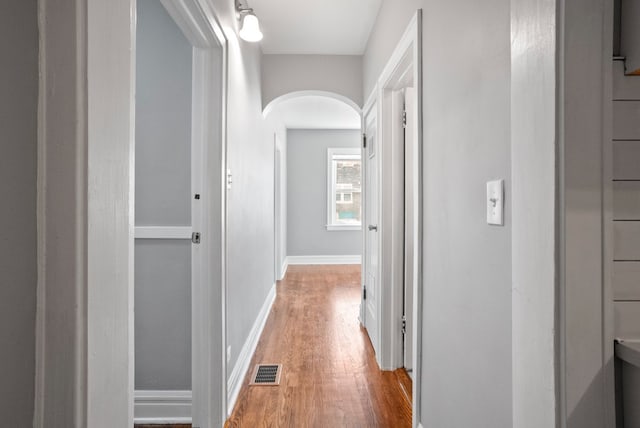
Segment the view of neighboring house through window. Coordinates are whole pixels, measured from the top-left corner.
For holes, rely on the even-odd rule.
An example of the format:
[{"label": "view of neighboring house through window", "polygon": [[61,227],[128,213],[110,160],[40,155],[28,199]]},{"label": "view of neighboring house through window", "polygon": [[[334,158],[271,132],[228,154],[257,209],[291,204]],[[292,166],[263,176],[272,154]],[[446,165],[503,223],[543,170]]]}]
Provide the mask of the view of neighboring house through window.
[{"label": "view of neighboring house through window", "polygon": [[361,226],[361,153],[359,148],[328,148],[328,169],[327,173],[328,181],[328,217],[327,230],[359,230]]}]

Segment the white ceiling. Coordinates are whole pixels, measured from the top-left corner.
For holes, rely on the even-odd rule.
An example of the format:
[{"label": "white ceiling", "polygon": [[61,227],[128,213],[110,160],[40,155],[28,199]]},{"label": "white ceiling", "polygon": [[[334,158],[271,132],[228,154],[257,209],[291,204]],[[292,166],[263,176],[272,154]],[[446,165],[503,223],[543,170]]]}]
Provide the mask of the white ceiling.
[{"label": "white ceiling", "polygon": [[274,115],[277,119],[281,120],[285,127],[291,129],[360,129],[360,115],[354,108],[341,101],[323,96],[312,95],[310,96],[302,96],[283,101],[277,104],[269,114]]},{"label": "white ceiling", "polygon": [[253,8],[260,21],[264,38],[261,42],[263,54],[322,54],[363,55],[368,38],[380,8],[381,0],[245,0],[241,3]]}]

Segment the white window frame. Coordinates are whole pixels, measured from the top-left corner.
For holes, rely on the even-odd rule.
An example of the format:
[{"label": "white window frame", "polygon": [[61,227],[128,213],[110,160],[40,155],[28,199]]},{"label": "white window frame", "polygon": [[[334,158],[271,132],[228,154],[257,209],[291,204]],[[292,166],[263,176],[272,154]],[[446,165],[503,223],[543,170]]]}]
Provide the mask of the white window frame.
[{"label": "white window frame", "polygon": [[333,167],[333,159],[335,155],[344,156],[352,156],[356,159],[362,162],[362,154],[360,148],[327,148],[327,222],[326,227],[328,231],[360,231],[362,228],[362,222],[358,225],[335,224],[333,219],[336,207],[336,193],[334,188],[334,184],[336,180],[336,172]]}]

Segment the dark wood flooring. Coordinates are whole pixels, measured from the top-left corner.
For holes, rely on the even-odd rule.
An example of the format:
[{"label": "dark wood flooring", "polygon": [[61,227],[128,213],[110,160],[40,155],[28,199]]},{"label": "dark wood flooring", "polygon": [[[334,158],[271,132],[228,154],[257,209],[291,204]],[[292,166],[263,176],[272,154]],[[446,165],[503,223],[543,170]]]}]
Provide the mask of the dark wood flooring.
[{"label": "dark wood flooring", "polygon": [[[290,266],[285,279],[278,284],[277,297],[252,361],[248,375],[244,382],[233,412],[224,428],[272,427],[276,428],[375,427],[403,428],[411,426],[411,380],[403,369],[383,372],[378,369],[372,347],[365,330],[361,328],[358,319],[360,296],[360,267],[351,265],[326,266]],[[249,377],[257,363],[278,363],[283,365],[280,386],[249,386]],[[190,426],[179,425],[171,428],[189,428]]]}]

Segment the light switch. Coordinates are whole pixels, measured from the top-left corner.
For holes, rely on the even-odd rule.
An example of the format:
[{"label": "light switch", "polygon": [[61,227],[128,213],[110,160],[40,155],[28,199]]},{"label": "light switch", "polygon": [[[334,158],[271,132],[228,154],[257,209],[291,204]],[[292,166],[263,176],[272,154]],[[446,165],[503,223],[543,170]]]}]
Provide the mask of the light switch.
[{"label": "light switch", "polygon": [[491,225],[497,225],[501,226],[504,225],[504,220],[503,216],[504,210],[504,180],[500,179],[500,180],[491,181],[487,182],[487,223]]}]

